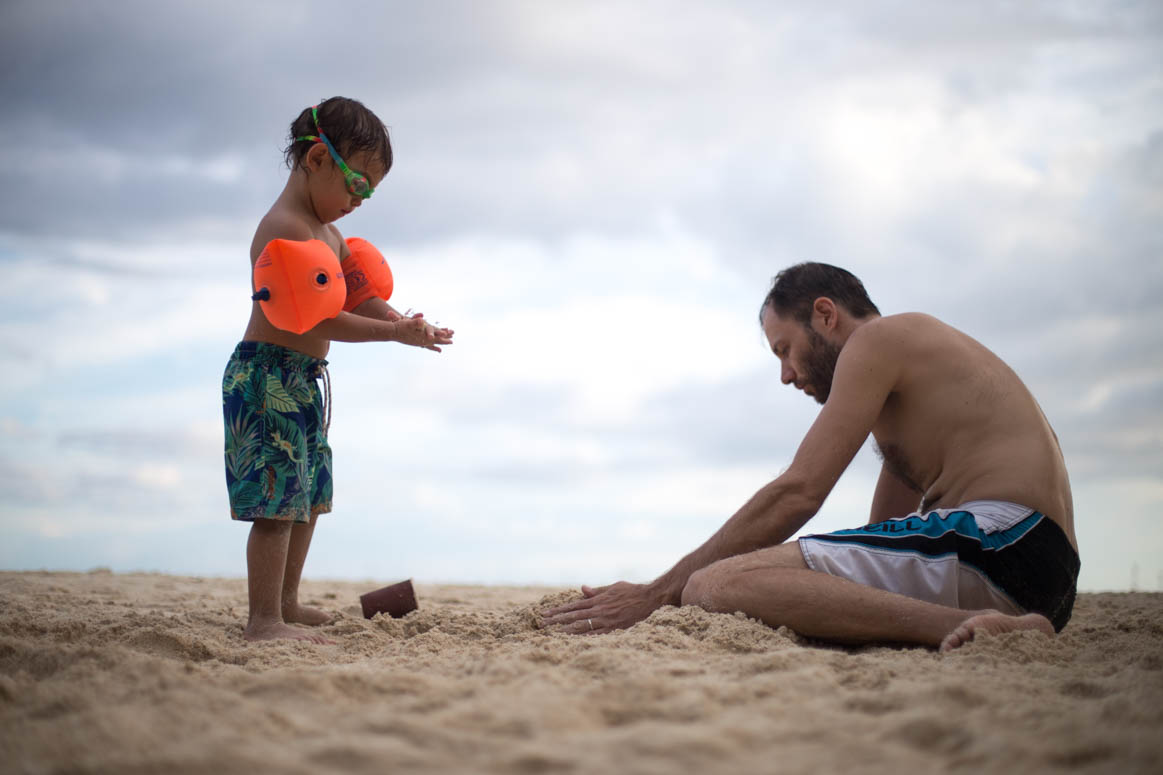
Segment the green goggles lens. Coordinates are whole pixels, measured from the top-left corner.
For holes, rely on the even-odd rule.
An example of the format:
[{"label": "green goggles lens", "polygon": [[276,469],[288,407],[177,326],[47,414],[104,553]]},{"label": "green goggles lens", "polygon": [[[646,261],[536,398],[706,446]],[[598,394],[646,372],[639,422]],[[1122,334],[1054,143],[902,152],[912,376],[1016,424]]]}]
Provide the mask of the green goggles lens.
[{"label": "green goggles lens", "polygon": [[349,169],[345,173],[345,180],[347,191],[353,195],[358,196],[365,199],[370,197],[374,191],[366,177]]}]

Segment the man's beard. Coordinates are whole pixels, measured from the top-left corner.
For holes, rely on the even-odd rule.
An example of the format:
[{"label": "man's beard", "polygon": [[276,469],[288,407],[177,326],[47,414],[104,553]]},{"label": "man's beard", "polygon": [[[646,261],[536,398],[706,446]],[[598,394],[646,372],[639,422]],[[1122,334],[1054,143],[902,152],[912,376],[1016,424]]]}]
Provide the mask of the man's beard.
[{"label": "man's beard", "polygon": [[809,345],[807,357],[803,366],[803,386],[811,388],[812,394],[819,404],[826,404],[832,385],[835,367],[842,348],[829,342],[809,326],[807,330]]}]

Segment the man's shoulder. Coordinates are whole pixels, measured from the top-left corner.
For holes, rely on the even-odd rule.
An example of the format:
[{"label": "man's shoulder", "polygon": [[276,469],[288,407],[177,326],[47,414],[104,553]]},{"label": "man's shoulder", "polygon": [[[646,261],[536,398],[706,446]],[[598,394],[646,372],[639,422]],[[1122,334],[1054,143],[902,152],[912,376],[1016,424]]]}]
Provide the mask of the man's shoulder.
[{"label": "man's shoulder", "polygon": [[932,315],[921,312],[905,312],[881,317],[869,323],[883,330],[904,332],[920,330],[930,330],[936,328],[948,329],[948,325]]},{"label": "man's shoulder", "polygon": [[853,333],[849,341],[859,347],[870,347],[880,350],[887,349],[905,349],[932,339],[933,337],[947,335],[955,331],[950,326],[932,315],[918,312],[908,312],[875,318],[861,325]]},{"label": "man's shoulder", "polygon": [[923,313],[908,312],[885,316],[878,316],[860,324],[852,333],[847,343],[859,347],[874,347],[879,348],[901,342],[915,336],[919,333],[929,329],[934,325],[941,325],[937,319]]},{"label": "man's shoulder", "polygon": [[909,312],[874,318],[859,326],[850,336],[842,350],[841,358],[851,362],[877,362],[882,368],[894,371],[899,378],[911,369],[911,365],[928,360],[936,353],[946,348],[958,335],[957,331],[937,318],[924,313]]}]

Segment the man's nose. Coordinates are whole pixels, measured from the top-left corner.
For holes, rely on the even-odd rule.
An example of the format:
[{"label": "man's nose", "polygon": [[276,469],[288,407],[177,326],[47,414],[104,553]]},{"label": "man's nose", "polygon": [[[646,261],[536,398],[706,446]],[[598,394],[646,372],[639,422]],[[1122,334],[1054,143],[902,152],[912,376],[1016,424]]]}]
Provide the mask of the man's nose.
[{"label": "man's nose", "polygon": [[792,384],[795,380],[795,373],[787,363],[782,365],[781,372],[781,381],[785,384]]}]

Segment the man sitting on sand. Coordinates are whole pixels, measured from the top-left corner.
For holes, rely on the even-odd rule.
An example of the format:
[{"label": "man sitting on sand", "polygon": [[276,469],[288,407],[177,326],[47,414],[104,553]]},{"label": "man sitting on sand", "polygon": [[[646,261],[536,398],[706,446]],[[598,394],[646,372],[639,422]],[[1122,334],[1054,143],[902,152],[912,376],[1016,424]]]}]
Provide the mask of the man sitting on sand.
[{"label": "man sitting on sand", "polygon": [[[545,612],[545,623],[577,634],[602,633],[633,625],[663,605],[698,605],[712,612],[742,612],[773,626],[786,626],[805,636],[842,643],[891,642],[955,648],[981,634],[1033,628],[1051,635],[1066,625],[1073,607],[1079,563],[1068,474],[1057,438],[1030,391],[1007,365],[977,341],[930,316],[912,312],[882,318],[859,280],[845,269],[810,262],[781,271],[760,309],[760,324],[781,366],[781,378],[824,405],[786,472],[759,490],[707,541],[651,584],[619,583],[598,589],[582,587],[584,598]],[[816,512],[871,432],[883,461],[867,526],[788,541]]]}]

